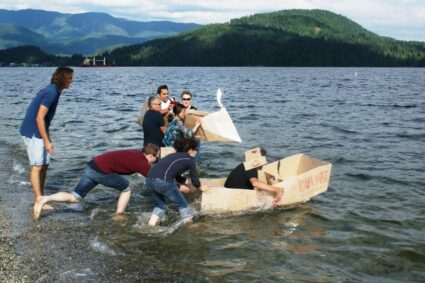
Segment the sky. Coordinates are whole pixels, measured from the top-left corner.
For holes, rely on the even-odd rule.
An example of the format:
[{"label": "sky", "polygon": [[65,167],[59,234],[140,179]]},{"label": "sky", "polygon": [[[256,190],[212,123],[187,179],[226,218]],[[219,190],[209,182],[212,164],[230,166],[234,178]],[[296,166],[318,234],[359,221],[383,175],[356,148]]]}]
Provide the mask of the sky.
[{"label": "sky", "polygon": [[38,9],[65,13],[104,12],[116,17],[140,21],[167,20],[177,22],[205,24],[227,22],[231,19],[254,14],[289,9],[324,9],[345,16],[359,24],[368,30],[382,36],[386,36],[401,40],[425,41],[425,0],[210,0],[206,1],[202,0],[163,0],[159,1],[149,0],[25,0],[0,0],[0,9],[16,10],[25,9]]}]

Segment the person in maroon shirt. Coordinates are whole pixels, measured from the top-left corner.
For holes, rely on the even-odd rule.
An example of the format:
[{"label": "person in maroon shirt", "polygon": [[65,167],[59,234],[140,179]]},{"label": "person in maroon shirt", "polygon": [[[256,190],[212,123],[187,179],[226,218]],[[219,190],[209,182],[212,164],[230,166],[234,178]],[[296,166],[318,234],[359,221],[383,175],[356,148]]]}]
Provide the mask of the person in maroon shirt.
[{"label": "person in maroon shirt", "polygon": [[146,177],[150,169],[150,165],[157,160],[159,153],[159,148],[153,144],[147,144],[140,150],[132,150],[130,149],[107,152],[93,158],[85,167],[85,171],[78,184],[72,193],[64,192],[60,192],[50,195],[41,197],[34,207],[34,218],[39,219],[42,206],[49,202],[68,202],[73,203],[78,202],[86,196],[86,194],[98,184],[99,184],[119,190],[121,192],[117,204],[116,215],[123,214],[128,204],[131,194],[131,186],[128,180],[120,175],[129,175],[135,173],[139,173]]}]

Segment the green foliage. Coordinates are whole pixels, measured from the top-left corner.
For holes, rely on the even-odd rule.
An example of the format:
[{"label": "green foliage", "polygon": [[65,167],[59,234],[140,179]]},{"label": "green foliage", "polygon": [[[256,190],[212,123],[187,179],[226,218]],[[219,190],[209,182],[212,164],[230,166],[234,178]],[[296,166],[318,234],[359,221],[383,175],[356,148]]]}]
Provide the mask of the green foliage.
[{"label": "green foliage", "polygon": [[[115,62],[120,66],[410,66],[425,67],[425,43],[400,41],[385,37],[381,37],[368,31],[347,18],[327,11],[319,10],[286,10],[270,13],[259,14],[234,20],[226,24],[211,24],[195,30],[183,32],[178,35],[161,39],[157,39],[141,44],[135,44],[114,49],[101,49],[108,62]],[[49,55],[46,62],[70,62],[74,65],[80,65],[83,57],[58,57]],[[100,45],[106,45],[112,41],[110,37],[99,37],[90,41],[91,47],[100,48]],[[43,55],[39,54],[33,58],[20,58],[21,62],[42,62]],[[2,56],[0,50],[0,62],[10,62],[9,58]],[[80,48],[90,47],[79,41]]]},{"label": "green foliage", "polygon": [[205,26],[199,29],[182,33],[177,36],[147,42],[147,43],[119,48],[110,53],[113,59],[121,65],[188,66],[425,66],[425,43],[419,42],[405,42],[379,36],[366,30],[359,25],[345,17],[324,10],[286,10],[277,12],[254,15],[233,20],[228,24],[217,24]]},{"label": "green foliage", "polygon": [[75,54],[69,57],[64,57],[46,54],[39,47],[33,46],[21,46],[3,50],[0,50],[0,65],[21,64],[29,66],[33,65],[46,66],[62,66],[66,65],[73,66],[78,65],[82,62],[83,58],[81,55]]}]

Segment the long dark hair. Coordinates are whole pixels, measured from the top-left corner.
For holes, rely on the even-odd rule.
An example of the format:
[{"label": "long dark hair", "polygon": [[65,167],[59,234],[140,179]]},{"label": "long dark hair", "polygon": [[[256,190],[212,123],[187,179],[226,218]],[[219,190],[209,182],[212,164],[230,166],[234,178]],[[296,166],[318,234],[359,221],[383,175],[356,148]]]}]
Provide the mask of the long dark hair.
[{"label": "long dark hair", "polygon": [[191,148],[192,150],[196,150],[198,149],[198,145],[195,139],[194,138],[182,137],[183,138],[179,138],[174,141],[174,148],[175,148],[177,152],[188,152]]},{"label": "long dark hair", "polygon": [[68,67],[58,67],[52,75],[51,79],[51,83],[56,85],[59,89],[61,91],[65,88],[65,84],[67,77],[68,76],[73,74],[73,69]]},{"label": "long dark hair", "polygon": [[182,111],[186,109],[184,105],[180,103],[176,103],[178,104],[175,104],[173,108],[173,112],[175,115],[176,116],[182,112]]}]

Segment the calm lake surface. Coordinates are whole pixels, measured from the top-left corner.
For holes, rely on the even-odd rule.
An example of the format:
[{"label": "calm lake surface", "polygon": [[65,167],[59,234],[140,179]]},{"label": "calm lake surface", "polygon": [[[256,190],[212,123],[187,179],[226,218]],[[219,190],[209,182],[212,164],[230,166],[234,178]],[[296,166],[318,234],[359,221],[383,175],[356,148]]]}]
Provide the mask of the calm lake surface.
[{"label": "calm lake surface", "polygon": [[1,202],[10,204],[8,211],[14,222],[14,237],[23,239],[16,252],[35,260],[21,273],[25,280],[28,270],[38,267],[38,275],[29,279],[38,282],[132,282],[136,281],[157,282],[169,281],[192,282],[425,282],[425,69],[403,68],[159,68],[75,68],[74,81],[70,89],[63,93],[51,130],[56,149],[49,171],[45,191],[49,194],[59,191],[72,191],[83,171],[84,164],[93,156],[108,150],[141,147],[143,140],[142,128],[135,122],[142,102],[162,84],[169,85],[171,97],[177,97],[185,89],[190,89],[194,95],[193,103],[198,109],[211,112],[217,109],[215,94],[218,87],[223,91],[223,101],[238,130],[243,142],[239,144],[222,144],[204,143],[200,170],[202,177],[223,177],[242,160],[244,151],[259,145],[268,149],[270,162],[300,152],[333,163],[333,168],[329,191],[291,210],[279,210],[242,216],[202,217],[192,225],[175,230],[172,221],[166,226],[151,231],[145,226],[153,204],[145,190],[143,177],[133,176],[129,177],[137,186],[129,207],[127,221],[119,223],[111,221],[118,192],[100,186],[93,190],[80,205],[57,204],[54,212],[45,212],[37,223],[31,219],[32,192],[28,179],[27,157],[18,129],[28,104],[38,90],[49,82],[53,68],[0,68],[0,152]]}]

